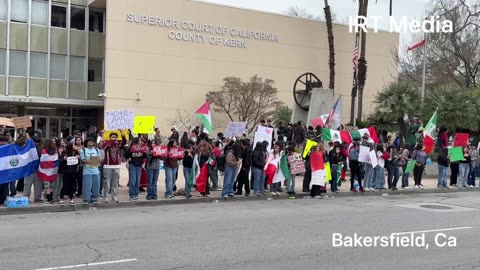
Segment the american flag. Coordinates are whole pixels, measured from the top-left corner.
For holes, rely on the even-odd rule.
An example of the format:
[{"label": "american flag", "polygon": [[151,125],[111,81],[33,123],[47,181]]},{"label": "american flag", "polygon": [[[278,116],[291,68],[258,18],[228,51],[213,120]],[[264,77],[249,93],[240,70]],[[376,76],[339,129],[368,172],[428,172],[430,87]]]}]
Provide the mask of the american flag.
[{"label": "american flag", "polygon": [[353,58],[352,60],[353,66],[353,70],[354,72],[357,71],[358,61],[358,47],[355,47],[353,54]]}]

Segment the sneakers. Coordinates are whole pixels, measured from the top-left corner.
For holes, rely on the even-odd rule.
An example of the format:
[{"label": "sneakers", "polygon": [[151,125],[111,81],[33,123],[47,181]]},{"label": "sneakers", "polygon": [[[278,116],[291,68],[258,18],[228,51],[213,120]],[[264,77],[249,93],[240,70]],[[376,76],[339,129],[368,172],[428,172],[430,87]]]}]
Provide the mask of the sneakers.
[{"label": "sneakers", "polygon": [[361,187],[360,192],[364,193],[366,191],[364,190],[366,189],[362,188]]},{"label": "sneakers", "polygon": [[277,194],[278,193],[274,192],[269,193],[273,196],[277,196]]},{"label": "sneakers", "polygon": [[104,202],[106,203],[110,203],[109,202],[108,196],[105,196]]},{"label": "sneakers", "polygon": [[411,189],[411,187],[407,186],[405,187],[403,188],[405,189]]},{"label": "sneakers", "polygon": [[60,206],[64,206],[65,204],[63,200],[60,200],[59,203]]},{"label": "sneakers", "polygon": [[424,189],[424,186],[420,184],[419,187],[420,189]]},{"label": "sneakers", "polygon": [[415,189],[419,189],[420,188],[419,185],[415,185]]},{"label": "sneakers", "polygon": [[276,192],[277,197],[278,196],[281,196],[281,193],[280,192]]},{"label": "sneakers", "polygon": [[323,197],[322,196],[318,196],[318,195],[313,198],[318,199],[323,199]]},{"label": "sneakers", "polygon": [[83,206],[88,206],[88,202],[84,201],[83,204]]},{"label": "sneakers", "polygon": [[187,194],[185,197],[187,199],[189,199],[193,196],[191,194]]},{"label": "sneakers", "polygon": [[71,200],[70,201],[69,205],[72,206],[76,205],[75,204],[74,200],[73,199]]},{"label": "sneakers", "polygon": [[113,196],[112,199],[113,202],[118,203],[119,203],[119,201],[117,197],[118,196]]},{"label": "sneakers", "polygon": [[130,201],[135,202],[138,200],[134,197],[132,197],[131,196]]}]

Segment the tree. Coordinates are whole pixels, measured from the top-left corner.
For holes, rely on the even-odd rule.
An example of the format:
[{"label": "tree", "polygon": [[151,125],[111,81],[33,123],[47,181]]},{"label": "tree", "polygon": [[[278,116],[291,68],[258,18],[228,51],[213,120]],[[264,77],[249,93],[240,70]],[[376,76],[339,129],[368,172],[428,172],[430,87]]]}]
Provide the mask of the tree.
[{"label": "tree", "polygon": [[230,121],[234,121],[247,122],[247,127],[250,127],[248,132],[251,133],[255,126],[261,119],[265,119],[274,114],[276,108],[284,104],[277,97],[278,91],[274,86],[274,81],[269,79],[264,79],[255,75],[246,82],[243,82],[240,78],[234,77],[228,77],[223,80],[224,84],[219,91],[211,91],[206,94],[206,98],[214,107],[213,111],[224,113],[229,117]]},{"label": "tree", "polygon": [[324,11],[327,29],[328,36],[329,50],[329,88],[333,90],[335,90],[335,53],[334,38],[332,20],[332,16],[330,6],[328,3],[328,0],[324,0],[325,4]]},{"label": "tree", "polygon": [[444,127],[454,132],[457,129],[466,129],[475,130],[479,127],[480,97],[477,91],[467,91],[459,87],[445,85],[430,92],[426,95],[423,110],[423,119],[429,119],[438,107],[438,115],[437,126]]},{"label": "tree", "polygon": [[291,109],[287,106],[278,107],[273,116],[273,122],[276,127],[280,122],[285,125],[291,121],[292,113],[292,109]]},{"label": "tree", "polygon": [[[453,26],[453,32],[449,33],[442,32],[430,33],[427,34],[427,42],[426,59],[427,63],[426,86],[427,92],[437,88],[443,85],[453,85],[457,87],[470,89],[479,86],[480,78],[480,32],[480,1],[459,0],[455,1],[447,0],[433,0],[428,16],[439,16],[439,21],[450,20]],[[400,73],[400,78],[413,81],[419,86],[422,80],[423,56],[423,50],[415,50],[406,54],[396,55]]]},{"label": "tree", "polygon": [[405,139],[407,128],[404,118],[406,115],[411,116],[420,112],[421,104],[421,98],[419,90],[409,82],[401,81],[391,83],[376,95],[374,102],[376,105],[375,111],[371,118],[375,122],[384,122],[382,123],[395,122],[398,126],[403,141]]},{"label": "tree", "polygon": [[285,13],[291,16],[315,20],[321,20],[321,17],[319,16],[313,15],[309,13],[306,9],[298,7],[299,6],[290,6]]}]

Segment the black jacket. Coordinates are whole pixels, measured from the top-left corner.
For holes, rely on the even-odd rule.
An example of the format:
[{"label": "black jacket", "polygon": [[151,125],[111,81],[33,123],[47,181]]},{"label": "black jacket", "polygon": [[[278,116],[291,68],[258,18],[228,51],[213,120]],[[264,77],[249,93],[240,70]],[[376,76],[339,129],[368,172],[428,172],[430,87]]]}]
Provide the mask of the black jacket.
[{"label": "black jacket", "polygon": [[250,168],[252,164],[252,150],[248,146],[243,150],[242,155],[242,169],[250,169]]},{"label": "black jacket", "polygon": [[257,151],[253,151],[252,156],[252,166],[256,168],[261,169],[263,170],[266,164],[265,156],[263,152]]}]

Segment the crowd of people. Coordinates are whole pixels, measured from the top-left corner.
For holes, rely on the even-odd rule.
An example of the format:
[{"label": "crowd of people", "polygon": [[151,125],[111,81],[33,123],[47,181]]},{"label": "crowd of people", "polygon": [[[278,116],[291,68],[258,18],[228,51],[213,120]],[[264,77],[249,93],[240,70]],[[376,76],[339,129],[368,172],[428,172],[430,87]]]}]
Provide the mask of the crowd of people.
[{"label": "crowd of people", "polygon": [[[130,132],[128,140],[123,131],[113,132],[105,139],[103,133],[92,126],[86,134],[76,131],[64,138],[42,138],[41,132],[20,134],[15,142],[6,134],[0,134],[0,145],[14,143],[21,146],[31,139],[35,143],[40,163],[38,171],[21,179],[0,185],[0,204],[7,198],[21,192],[33,202],[65,205],[65,199],[71,205],[75,204],[75,198],[81,198],[83,205],[97,205],[102,197],[104,203],[119,202],[118,194],[121,168],[125,162],[128,169],[129,200],[138,201],[140,192],[146,191],[146,200],[158,200],[157,187],[161,172],[165,172],[165,186],[164,199],[170,199],[180,195],[190,200],[193,192],[197,192],[199,197],[209,197],[211,191],[220,191],[223,198],[243,195],[250,196],[252,191],[254,196],[277,196],[285,190],[290,197],[295,198],[295,180],[299,173],[286,176],[280,170],[280,158],[297,155],[305,151],[302,192],[319,199],[328,191],[339,192],[338,186],[346,179],[349,170],[351,192],[379,191],[388,189],[395,191],[399,185],[404,189],[411,189],[406,165],[411,160],[415,161],[413,172],[414,188],[423,189],[422,180],[427,159],[423,144],[423,128],[415,129],[400,148],[397,138],[392,141],[390,136],[384,136],[381,143],[375,144],[368,134],[362,134],[362,138],[354,138],[352,143],[343,142],[323,141],[321,129],[316,129],[299,122],[285,126],[280,123],[272,134],[272,146],[266,141],[253,143],[246,135],[235,138],[226,138],[219,132],[215,138],[211,138],[198,127],[181,135],[174,126],[169,137],[163,139],[157,127],[154,135],[140,134],[135,137]],[[438,188],[447,188],[447,168],[451,167],[450,186],[474,188],[479,166],[479,151],[474,145],[464,148],[464,160],[451,163],[447,148],[448,140],[444,142],[447,131],[441,129],[438,145]],[[319,183],[312,179],[312,164],[319,161],[311,159],[321,159],[322,163],[329,164],[328,181]],[[375,160],[359,161],[361,145],[375,152]],[[184,189],[176,189],[180,165],[183,170]],[[154,155],[155,146],[165,145],[168,153],[164,156]],[[42,172],[55,166],[58,170],[54,177]],[[182,146],[184,153],[182,157],[173,156],[172,152]],[[316,142],[315,146],[305,152],[307,139]],[[273,128],[271,121],[262,120],[259,125]],[[136,145],[146,145],[145,152],[133,149]],[[223,174],[223,188],[219,184],[219,174]],[[270,171],[272,163],[275,169]]]}]

